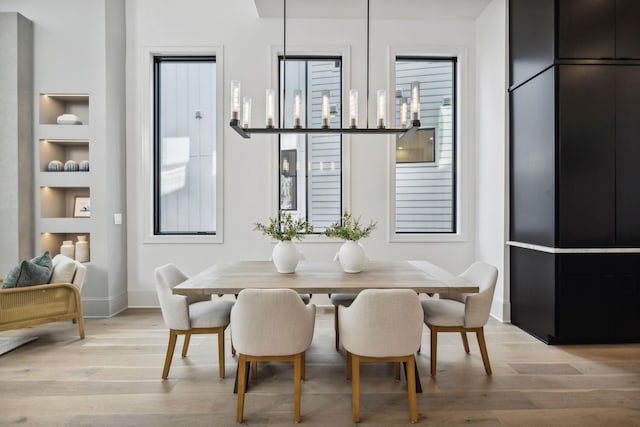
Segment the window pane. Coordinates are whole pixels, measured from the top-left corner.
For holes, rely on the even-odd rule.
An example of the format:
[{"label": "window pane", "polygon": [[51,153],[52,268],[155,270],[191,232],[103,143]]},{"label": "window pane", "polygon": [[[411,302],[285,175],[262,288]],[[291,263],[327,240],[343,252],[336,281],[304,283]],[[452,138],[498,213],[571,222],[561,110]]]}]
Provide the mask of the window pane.
[{"label": "window pane", "polygon": [[155,234],[215,234],[216,214],[216,95],[216,65],[214,57],[157,57],[155,69],[156,90],[155,95],[156,110],[155,117],[155,215],[154,228]]},{"label": "window pane", "polygon": [[396,126],[400,127],[400,114],[402,102],[410,96],[410,87],[412,82],[416,81],[420,83],[420,111],[421,129],[409,139],[396,141],[396,233],[452,233],[456,231],[455,193],[455,95],[455,58],[396,58]]},{"label": "window pane", "polygon": [[[322,232],[327,226],[340,218],[342,197],[341,192],[342,179],[341,156],[342,137],[338,134],[306,135],[285,134],[280,136],[280,209],[292,212],[296,217],[305,218],[313,225],[316,232]],[[323,93],[328,93],[330,110],[330,127],[341,128],[341,60],[337,58],[287,58],[286,61],[280,60],[280,76],[281,80],[280,108],[283,113],[285,127],[294,127],[295,94],[299,93],[301,100],[301,127],[322,128],[322,101]],[[286,77],[286,85],[281,84]]]}]

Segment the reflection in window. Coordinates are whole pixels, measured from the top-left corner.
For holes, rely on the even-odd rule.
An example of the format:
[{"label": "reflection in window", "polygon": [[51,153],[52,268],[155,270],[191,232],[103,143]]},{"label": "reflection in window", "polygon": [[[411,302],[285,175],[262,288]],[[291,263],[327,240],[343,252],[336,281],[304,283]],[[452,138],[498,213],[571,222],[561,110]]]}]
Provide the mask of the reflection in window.
[{"label": "reflection in window", "polygon": [[[338,134],[281,134],[279,138],[280,148],[279,171],[279,208],[291,212],[295,217],[304,218],[313,225],[315,232],[322,232],[328,225],[340,219],[342,195],[342,167],[341,163],[342,137]],[[287,57],[285,62],[280,57],[280,113],[284,120],[284,127],[293,128],[294,104],[294,95],[298,93],[300,97],[301,127],[322,128],[322,95],[328,91],[330,116],[329,127],[341,128],[341,59],[332,57]]]},{"label": "reflection in window", "polygon": [[216,212],[216,65],[214,57],[173,57],[154,57],[154,121],[155,137],[154,152],[155,165],[154,180],[154,234],[215,234]]},{"label": "reflection in window", "polygon": [[396,62],[396,126],[400,128],[400,108],[409,96],[411,83],[417,80],[420,84],[421,129],[409,138],[396,141],[395,175],[396,179],[395,196],[396,200],[395,225],[395,233],[456,233],[456,199],[455,158],[456,145],[455,120],[456,58],[397,57]]}]

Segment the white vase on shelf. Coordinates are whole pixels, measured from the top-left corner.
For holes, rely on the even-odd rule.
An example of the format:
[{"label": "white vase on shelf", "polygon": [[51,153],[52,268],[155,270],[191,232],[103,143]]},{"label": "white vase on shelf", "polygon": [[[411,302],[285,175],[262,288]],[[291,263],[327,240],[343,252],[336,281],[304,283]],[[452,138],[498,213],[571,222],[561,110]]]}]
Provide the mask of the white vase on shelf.
[{"label": "white vase on shelf", "polygon": [[72,241],[70,240],[65,240],[67,241],[63,241],[63,243],[60,248],[60,254],[68,257],[74,259],[74,246]]},{"label": "white vase on shelf", "polygon": [[86,239],[87,236],[83,235],[77,236],[78,240],[75,245],[75,259],[80,262],[89,262],[89,243]]}]

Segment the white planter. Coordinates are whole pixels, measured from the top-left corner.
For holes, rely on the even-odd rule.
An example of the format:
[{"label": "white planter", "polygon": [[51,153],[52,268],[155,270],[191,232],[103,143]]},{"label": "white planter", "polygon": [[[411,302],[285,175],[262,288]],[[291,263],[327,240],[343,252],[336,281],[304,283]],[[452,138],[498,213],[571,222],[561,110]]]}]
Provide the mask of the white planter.
[{"label": "white planter", "polygon": [[348,240],[344,242],[336,256],[342,266],[344,271],[348,273],[358,273],[362,270],[367,259],[366,253],[364,247],[357,241]]},{"label": "white planter", "polygon": [[276,268],[279,273],[293,273],[300,259],[304,258],[292,241],[281,241],[274,246],[272,253],[272,259]]}]

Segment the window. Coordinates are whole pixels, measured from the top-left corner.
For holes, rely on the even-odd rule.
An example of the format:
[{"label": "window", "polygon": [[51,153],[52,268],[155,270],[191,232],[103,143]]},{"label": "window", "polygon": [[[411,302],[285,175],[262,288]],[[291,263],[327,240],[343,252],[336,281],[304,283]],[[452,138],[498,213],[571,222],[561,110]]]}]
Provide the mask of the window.
[{"label": "window", "polygon": [[405,57],[397,56],[395,67],[396,91],[396,126],[400,128],[400,110],[403,99],[409,97],[411,83],[417,80],[420,84],[420,95],[421,109],[420,113],[421,129],[410,137],[402,140],[396,140],[395,161],[395,233],[456,233],[456,58]]},{"label": "window", "polygon": [[[279,139],[279,209],[293,213],[294,217],[305,218],[314,227],[314,231],[320,233],[330,224],[340,219],[342,207],[342,136],[338,134],[280,134]],[[280,87],[279,105],[281,117],[284,117],[285,127],[293,127],[294,95],[299,95],[301,100],[301,127],[322,127],[322,97],[324,91],[328,91],[330,108],[330,127],[341,128],[342,85],[342,62],[340,57],[288,57],[279,59]]]},{"label": "window", "polygon": [[217,168],[216,97],[216,61],[214,56],[154,56],[154,235],[216,235]]}]

